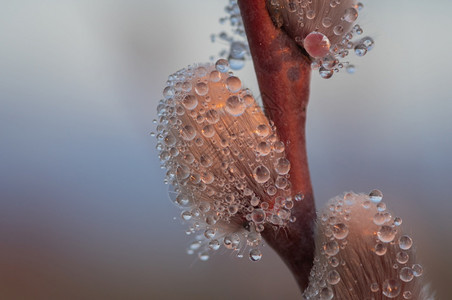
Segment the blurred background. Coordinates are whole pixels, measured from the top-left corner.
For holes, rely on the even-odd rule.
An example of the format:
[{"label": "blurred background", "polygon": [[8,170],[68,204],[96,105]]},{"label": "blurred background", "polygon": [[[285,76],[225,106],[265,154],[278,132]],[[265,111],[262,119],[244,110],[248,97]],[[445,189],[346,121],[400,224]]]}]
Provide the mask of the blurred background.
[{"label": "blurred background", "polygon": [[[205,62],[226,45],[210,42],[209,35],[228,28],[219,24],[227,1],[83,0],[0,0],[0,207],[0,299],[301,299],[296,285],[286,267],[268,246],[260,263],[234,257],[228,252],[201,263],[184,252],[190,240],[178,217],[179,211],[169,202],[155,148],[155,138],[149,136],[156,113],[156,106],[168,75],[190,63]],[[426,273],[441,299],[447,299],[452,277],[452,196],[452,132],[451,49],[452,2],[445,0],[365,1],[359,24],[376,40],[376,47],[363,58],[354,59],[358,71],[353,75],[340,73],[325,81],[314,72],[308,122],[308,143],[311,171],[318,207],[330,198],[346,191],[367,192],[374,188],[382,189],[388,207],[404,219],[404,226],[413,236]],[[248,87],[258,93],[252,67],[249,63],[239,74]]]}]

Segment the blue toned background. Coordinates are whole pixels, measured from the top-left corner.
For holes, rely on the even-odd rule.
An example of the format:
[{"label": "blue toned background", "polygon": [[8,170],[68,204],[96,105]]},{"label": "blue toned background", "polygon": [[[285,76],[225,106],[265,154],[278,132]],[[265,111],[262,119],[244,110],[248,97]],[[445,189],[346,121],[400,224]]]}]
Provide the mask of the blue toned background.
[{"label": "blue toned background", "polygon": [[[184,252],[190,240],[176,216],[180,213],[168,201],[153,137],[149,137],[156,105],[168,75],[190,63],[206,61],[224,46],[210,43],[209,35],[225,29],[217,22],[227,1],[83,0],[62,1],[0,0],[0,205],[0,299],[299,299],[299,292],[289,272],[271,249],[266,248],[263,260],[258,263],[232,257],[228,251],[203,264]],[[452,26],[452,2],[444,0],[429,1],[365,1],[360,23],[367,34],[375,38],[376,46],[365,58],[353,59],[358,68],[355,76],[342,73],[326,81],[313,74],[312,95],[309,109],[308,136],[310,164],[318,206],[334,196],[348,190],[367,192],[373,188],[381,189],[390,208],[404,219],[405,228],[413,235],[426,271],[442,299],[446,299],[452,273],[451,194],[452,154],[452,94],[450,80],[452,39],[448,31]],[[252,67],[248,67],[238,73],[249,87],[257,91]]]}]

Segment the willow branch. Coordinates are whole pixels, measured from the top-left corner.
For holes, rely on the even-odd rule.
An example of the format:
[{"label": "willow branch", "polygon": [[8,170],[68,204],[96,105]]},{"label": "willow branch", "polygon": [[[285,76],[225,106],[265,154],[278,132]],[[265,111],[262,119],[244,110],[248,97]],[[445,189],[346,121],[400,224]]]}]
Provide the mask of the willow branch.
[{"label": "willow branch", "polygon": [[295,277],[299,286],[302,290],[307,286],[309,273],[312,266],[315,248],[313,235],[315,216],[315,206],[307,159],[305,127],[306,119],[306,112],[309,96],[310,74],[310,60],[304,51],[284,32],[274,25],[267,9],[265,0],[239,0],[239,5],[248,39],[265,111],[268,117],[275,123],[281,140],[285,142],[287,156],[291,163],[290,177],[293,195],[300,193],[304,194],[304,200],[296,202],[292,212],[296,219],[295,223],[289,223],[284,233],[271,230],[264,230],[263,235],[267,242],[281,257],[290,269]]}]

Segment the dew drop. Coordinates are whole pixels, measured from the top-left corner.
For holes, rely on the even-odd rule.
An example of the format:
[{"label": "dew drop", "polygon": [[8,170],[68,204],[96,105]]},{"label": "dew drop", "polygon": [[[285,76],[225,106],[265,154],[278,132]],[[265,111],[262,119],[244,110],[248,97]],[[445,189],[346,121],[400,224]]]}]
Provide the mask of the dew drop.
[{"label": "dew drop", "polygon": [[355,21],[358,17],[358,11],[354,8],[352,7],[345,10],[344,19],[347,22],[351,23]]},{"label": "dew drop", "polygon": [[336,285],[340,280],[340,275],[336,270],[332,270],[328,273],[327,278],[327,282],[332,285]]},{"label": "dew drop", "polygon": [[269,135],[270,131],[267,125],[263,124],[261,124],[257,126],[256,130],[256,134],[261,137],[265,137]]},{"label": "dew drop", "polygon": [[211,166],[212,166],[213,162],[212,158],[210,158],[210,156],[206,154],[205,155],[201,155],[199,159],[200,162],[203,167],[208,168]]},{"label": "dew drop", "polygon": [[338,25],[334,27],[333,31],[335,35],[342,35],[344,30],[343,26],[339,25]]},{"label": "dew drop", "polygon": [[229,56],[228,59],[230,64],[230,68],[233,70],[239,70],[243,68],[245,64],[245,58],[234,58],[233,56]]},{"label": "dew drop", "polygon": [[319,294],[320,300],[329,300],[333,299],[334,295],[334,294],[333,290],[329,287],[328,286],[323,288],[322,288]]},{"label": "dew drop", "polygon": [[243,101],[239,97],[234,95],[234,96],[229,97],[226,102],[226,106],[225,108],[226,112],[227,112],[233,116],[239,116],[243,114],[246,108],[246,106]]},{"label": "dew drop", "polygon": [[258,233],[250,232],[247,237],[247,241],[248,245],[252,246],[253,247],[258,246],[261,240],[261,235]]},{"label": "dew drop", "polygon": [[333,23],[332,19],[329,17],[324,17],[322,20],[322,24],[325,28],[329,28]]},{"label": "dew drop", "polygon": [[269,154],[271,150],[271,148],[269,144],[267,142],[263,141],[264,142],[260,142],[256,147],[257,152],[262,156],[265,156]]},{"label": "dew drop", "polygon": [[386,204],[382,202],[378,203],[376,206],[378,211],[381,212],[385,211],[386,209]]},{"label": "dew drop", "polygon": [[248,51],[247,46],[245,43],[238,41],[234,41],[231,43],[230,50],[230,57],[234,58],[235,59],[244,59],[245,56]]},{"label": "dew drop", "polygon": [[419,264],[414,264],[412,267],[413,272],[414,276],[418,277],[422,275],[423,273],[423,267]]},{"label": "dew drop", "polygon": [[352,74],[354,74],[356,71],[356,67],[353,65],[351,64],[347,66],[346,69],[347,73]]},{"label": "dew drop", "polygon": [[190,220],[192,218],[192,214],[188,211],[183,211],[181,214],[182,219],[186,221]]},{"label": "dew drop", "polygon": [[375,282],[371,284],[370,287],[370,288],[373,293],[378,292],[379,288],[379,287],[378,283]]},{"label": "dew drop", "polygon": [[373,49],[375,43],[373,39],[370,37],[365,37],[361,39],[359,43],[364,46],[367,51],[369,51]]},{"label": "dew drop", "polygon": [[266,166],[262,165],[260,165],[254,169],[253,175],[257,183],[264,183],[268,181],[270,177],[270,172]]},{"label": "dew drop", "polygon": [[204,67],[202,66],[200,66],[195,69],[195,73],[197,77],[203,77],[207,75],[207,69]]},{"label": "dew drop", "polygon": [[304,195],[300,193],[299,193],[297,194],[296,194],[294,198],[296,202],[297,201],[300,201],[304,199]]},{"label": "dew drop", "polygon": [[165,144],[170,147],[175,145],[177,140],[176,139],[173,135],[169,134],[171,135],[167,135],[164,139]]},{"label": "dew drop", "polygon": [[266,213],[261,209],[254,209],[252,213],[251,214],[251,218],[253,222],[257,224],[262,223],[265,221]]},{"label": "dew drop", "polygon": [[280,176],[276,179],[275,184],[278,189],[282,189],[286,188],[287,184],[288,184],[288,180],[284,177]]},{"label": "dew drop", "polygon": [[403,264],[407,263],[409,259],[409,255],[405,252],[398,252],[396,255],[396,259],[398,263]]},{"label": "dew drop", "polygon": [[284,158],[279,158],[276,163],[275,166],[275,170],[279,175],[283,175],[287,174],[290,170],[290,163],[288,159]]},{"label": "dew drop", "polygon": [[330,70],[334,68],[339,62],[333,55],[326,55],[322,60],[322,66],[325,68]]},{"label": "dew drop", "polygon": [[259,198],[255,197],[252,197],[250,201],[250,203],[252,206],[256,206],[259,205],[260,201]]},{"label": "dew drop", "polygon": [[289,0],[288,4],[287,5],[287,9],[288,11],[294,13],[292,12],[296,12],[297,8],[296,4],[294,0]]},{"label": "dew drop", "polygon": [[320,67],[319,69],[319,73],[322,78],[324,79],[328,79],[332,77],[334,73],[334,71],[332,70],[327,69],[323,67]]},{"label": "dew drop", "polygon": [[202,261],[207,261],[209,258],[209,254],[206,252],[200,252],[198,255],[199,259]]},{"label": "dew drop", "polygon": [[197,98],[193,95],[186,95],[182,101],[182,103],[186,109],[192,110],[197,107],[198,103],[198,102]]},{"label": "dew drop", "polygon": [[225,73],[229,71],[229,62],[225,59],[220,59],[216,62],[215,66],[216,70],[217,70],[222,73]]},{"label": "dew drop", "polygon": [[325,56],[329,53],[331,45],[330,41],[327,36],[321,33],[322,32],[313,31],[307,35],[303,42],[303,46],[310,56],[316,58],[320,58]]},{"label": "dew drop", "polygon": [[231,234],[226,236],[225,236],[223,241],[224,245],[227,249],[236,249],[238,246],[240,242],[240,239],[238,235],[236,234]]},{"label": "dew drop", "polygon": [[178,180],[183,180],[189,177],[190,173],[189,169],[185,166],[181,165],[177,167],[176,172],[176,176]]},{"label": "dew drop", "polygon": [[218,112],[214,109],[210,109],[212,110],[207,111],[205,116],[206,120],[209,124],[216,124],[220,119]]},{"label": "dew drop", "polygon": [[237,205],[232,205],[228,206],[228,212],[232,215],[236,214],[237,213],[239,209]]},{"label": "dew drop", "polygon": [[338,243],[335,241],[330,241],[326,243],[325,243],[323,248],[324,248],[325,253],[330,256],[332,256],[336,255],[339,251],[340,249]]},{"label": "dew drop", "polygon": [[413,280],[414,276],[413,271],[412,269],[408,267],[405,267],[400,270],[399,278],[403,281],[405,282],[409,282]]},{"label": "dew drop", "polygon": [[349,231],[348,227],[343,223],[338,223],[333,226],[333,235],[336,239],[341,240],[345,239],[348,235]]},{"label": "dew drop", "polygon": [[231,76],[226,79],[226,85],[229,91],[234,93],[239,91],[241,88],[241,82],[239,78],[235,76]]},{"label": "dew drop", "polygon": [[213,240],[209,242],[209,247],[210,249],[215,251],[219,249],[220,248],[220,244],[218,240]]},{"label": "dew drop", "polygon": [[308,10],[306,13],[306,17],[311,20],[315,18],[316,14],[316,11],[314,10]]},{"label": "dew drop", "polygon": [[196,250],[200,248],[201,247],[201,243],[198,241],[194,241],[196,242],[192,242],[189,246],[189,249],[194,250]]},{"label": "dew drop", "polygon": [[392,279],[388,279],[384,281],[382,287],[382,293],[389,298],[393,298],[397,297],[400,294],[401,290],[401,283],[396,280]]},{"label": "dew drop", "polygon": [[277,214],[278,217],[283,220],[286,220],[290,218],[290,211],[286,209],[280,209]]},{"label": "dew drop", "polygon": [[262,256],[262,254],[260,250],[258,249],[252,249],[249,253],[250,260],[253,261],[257,261],[261,260]]},{"label": "dew drop", "polygon": [[205,137],[210,138],[214,136],[215,132],[214,126],[210,125],[207,125],[203,127],[202,132],[202,133]]},{"label": "dew drop", "polygon": [[189,141],[193,140],[194,139],[196,135],[196,131],[194,127],[190,125],[185,125],[181,131],[181,136],[184,140]]},{"label": "dew drop", "polygon": [[273,146],[274,151],[278,153],[282,153],[285,149],[285,146],[283,142],[282,141],[278,141],[274,143]]},{"label": "dew drop", "polygon": [[277,192],[277,190],[275,186],[272,185],[268,187],[266,191],[269,196],[274,196]]},{"label": "dew drop", "polygon": [[206,184],[211,184],[214,180],[215,179],[214,175],[210,172],[207,172],[203,173],[203,174],[201,178],[202,182]]},{"label": "dew drop", "polygon": [[284,208],[289,209],[289,210],[293,208],[294,204],[295,203],[291,200],[287,200],[285,201],[284,202]]},{"label": "dew drop", "polygon": [[163,95],[165,99],[169,99],[173,97],[175,95],[175,91],[173,87],[169,86],[168,86],[166,87],[165,87],[163,91]]},{"label": "dew drop", "polygon": [[397,230],[391,227],[391,226],[383,225],[377,233],[378,238],[383,242],[386,243],[392,242],[396,236]]},{"label": "dew drop", "polygon": [[370,201],[367,200],[363,202],[362,205],[365,209],[369,209],[371,205]]},{"label": "dew drop", "polygon": [[203,96],[207,95],[208,91],[209,91],[208,86],[205,82],[200,82],[196,84],[195,89],[196,94],[200,95],[198,96]]},{"label": "dew drop", "polygon": [[383,194],[380,190],[374,189],[376,190],[372,190],[369,194],[369,199],[374,203],[378,203],[382,200],[383,196]]},{"label": "dew drop", "polygon": [[412,292],[410,291],[405,291],[403,294],[404,299],[411,299],[412,297]]},{"label": "dew drop", "polygon": [[192,90],[192,86],[191,82],[187,81],[183,83],[182,86],[182,90],[185,92],[190,92]]},{"label": "dew drop", "polygon": [[410,236],[404,235],[399,238],[399,247],[403,250],[409,250],[412,246],[413,242]]},{"label": "dew drop", "polygon": [[362,44],[359,44],[355,46],[354,50],[356,55],[360,57],[364,56],[367,52],[368,51],[366,47]]},{"label": "dew drop", "polygon": [[246,105],[247,106],[251,106],[255,104],[256,103],[254,97],[250,94],[246,94],[242,96],[243,100]]},{"label": "dew drop", "polygon": [[210,74],[209,78],[211,82],[219,82],[221,79],[221,73],[219,71],[215,70],[213,70]]},{"label": "dew drop", "polygon": [[381,256],[385,255],[387,251],[387,247],[385,243],[377,243],[375,246],[375,250],[374,248],[375,253],[379,256]]}]

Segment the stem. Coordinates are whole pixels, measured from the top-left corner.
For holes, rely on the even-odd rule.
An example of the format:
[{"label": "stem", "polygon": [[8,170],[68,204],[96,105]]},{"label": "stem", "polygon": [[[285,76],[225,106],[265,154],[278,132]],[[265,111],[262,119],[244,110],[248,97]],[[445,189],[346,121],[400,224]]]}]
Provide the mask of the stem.
[{"label": "stem", "polygon": [[238,0],[253,59],[256,74],[266,114],[275,123],[281,140],[285,142],[287,157],[291,163],[290,180],[292,184],[292,194],[304,193],[304,200],[296,203],[291,213],[296,217],[295,223],[289,223],[283,232],[277,232],[268,228],[262,232],[267,242],[280,256],[292,272],[302,292],[306,288],[310,271],[313,263],[315,246],[313,233],[315,224],[315,206],[307,159],[305,135],[306,111],[309,96],[310,74],[310,60],[303,49],[298,46],[286,33],[274,26],[264,0]]}]

